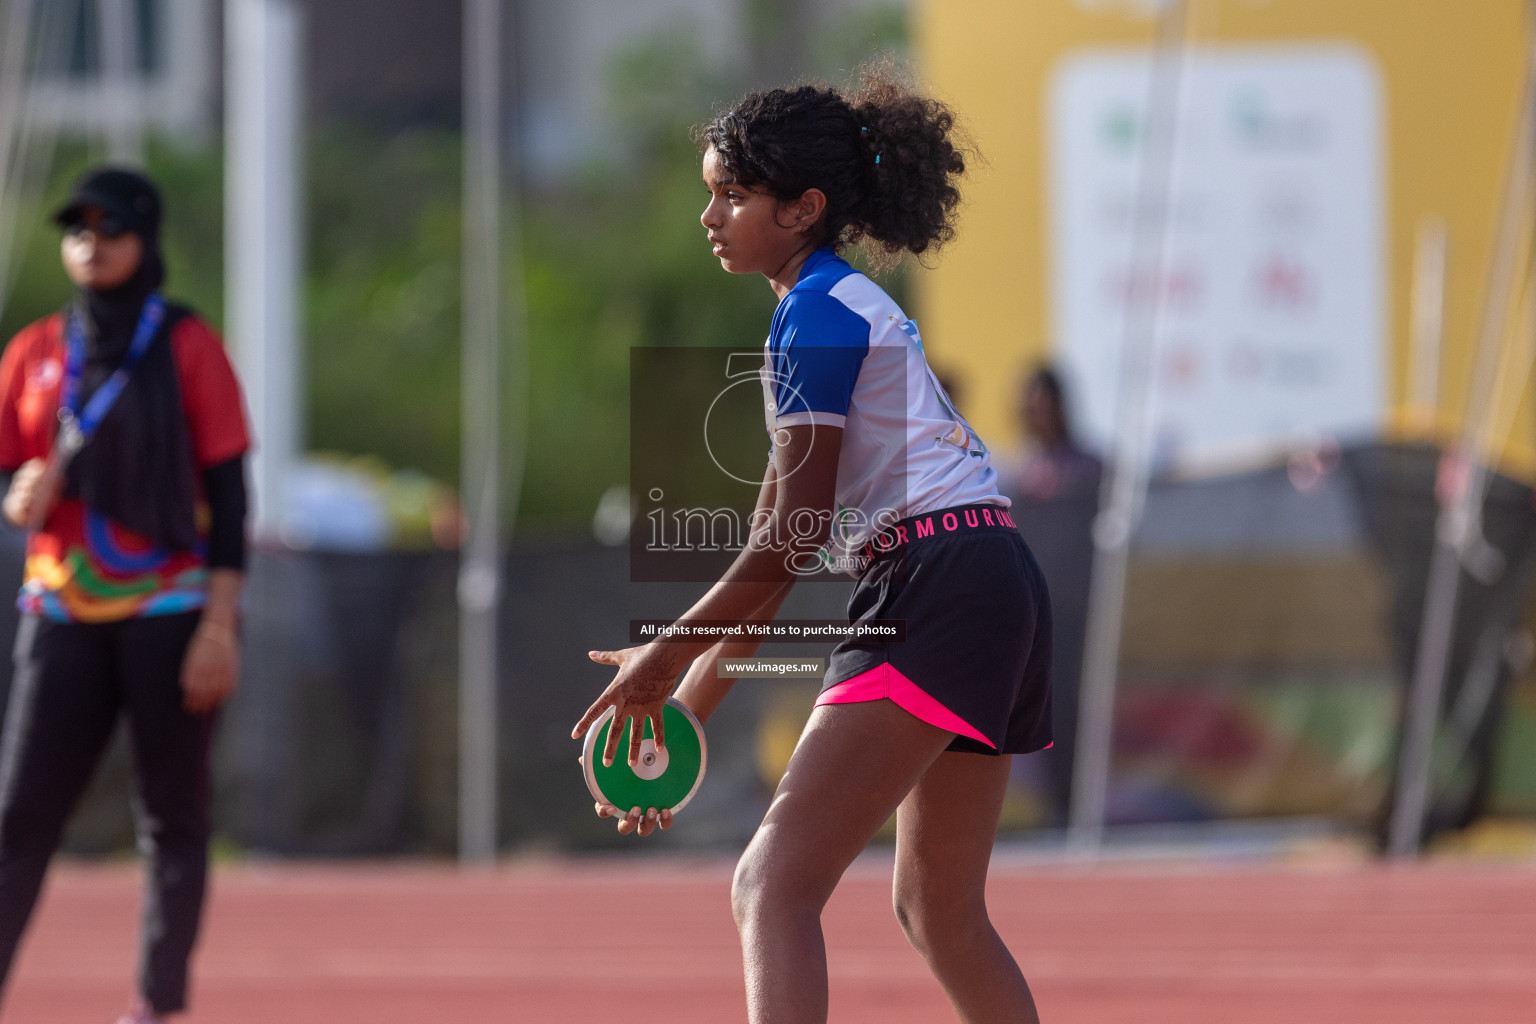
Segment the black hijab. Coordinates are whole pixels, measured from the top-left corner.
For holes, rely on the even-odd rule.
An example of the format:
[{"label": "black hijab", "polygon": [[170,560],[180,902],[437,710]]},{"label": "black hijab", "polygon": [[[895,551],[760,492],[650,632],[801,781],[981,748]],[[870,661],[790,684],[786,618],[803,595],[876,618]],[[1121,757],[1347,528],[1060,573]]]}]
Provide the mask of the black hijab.
[{"label": "black hijab", "polygon": [[[187,551],[196,545],[194,461],[170,339],[175,323],[189,311],[171,306],[156,336],[96,432],[69,465],[64,493],[166,550]],[[109,290],[80,289],[64,315],[80,323],[86,348],[79,400],[83,404],[123,362],[139,323],[146,299],[164,283],[164,266],[159,245],[159,197],[152,184],[133,172],[109,168],[88,174],[77,182],[69,203],[55,217],[63,225],[75,221],[84,207],[97,206],[140,237],[144,253],[130,280]]]}]

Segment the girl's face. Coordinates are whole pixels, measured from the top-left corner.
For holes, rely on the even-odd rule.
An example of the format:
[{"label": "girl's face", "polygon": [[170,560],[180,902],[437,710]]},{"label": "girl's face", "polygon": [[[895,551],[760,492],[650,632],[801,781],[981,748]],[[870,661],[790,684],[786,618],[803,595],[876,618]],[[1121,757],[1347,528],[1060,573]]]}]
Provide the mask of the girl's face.
[{"label": "girl's face", "polygon": [[726,272],[739,274],[760,273],[771,278],[799,251],[806,246],[809,226],[794,203],[784,203],[769,193],[735,183],[724,168],[716,150],[711,146],[703,157],[703,179],[712,196],[700,219],[715,253]]},{"label": "girl's face", "polygon": [[127,282],[137,270],[143,257],[143,242],[139,235],[127,230],[117,221],[96,207],[84,207],[78,220],[66,227],[61,246],[62,262],[68,276],[76,286],[98,291],[110,290]]}]

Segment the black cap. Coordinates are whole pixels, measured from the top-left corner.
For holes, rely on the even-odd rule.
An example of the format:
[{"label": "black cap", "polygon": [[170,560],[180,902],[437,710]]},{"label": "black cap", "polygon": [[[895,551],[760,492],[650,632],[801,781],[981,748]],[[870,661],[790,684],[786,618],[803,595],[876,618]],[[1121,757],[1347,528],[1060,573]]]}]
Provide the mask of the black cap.
[{"label": "black cap", "polygon": [[75,181],[67,202],[52,216],[55,223],[66,226],[78,220],[82,209],[93,206],[120,219],[129,230],[145,238],[154,238],[159,232],[162,207],[159,191],[147,178],[133,171],[113,166],[88,171]]}]

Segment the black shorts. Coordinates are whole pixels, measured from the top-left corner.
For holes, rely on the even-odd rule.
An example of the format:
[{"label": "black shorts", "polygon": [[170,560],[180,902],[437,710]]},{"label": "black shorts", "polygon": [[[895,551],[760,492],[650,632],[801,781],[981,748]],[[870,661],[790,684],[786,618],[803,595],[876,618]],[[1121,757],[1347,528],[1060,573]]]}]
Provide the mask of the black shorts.
[{"label": "black shorts", "polygon": [[864,550],[870,561],[860,575],[849,604],[849,624],[876,619],[905,621],[904,641],[852,640],[841,643],[832,652],[818,704],[849,703],[887,698],[919,718],[956,734],[948,750],[992,754],[1028,753],[1046,748],[1052,743],[1050,690],[1051,616],[1046,580],[1007,512],[992,505],[970,505],[915,515],[885,530]]}]

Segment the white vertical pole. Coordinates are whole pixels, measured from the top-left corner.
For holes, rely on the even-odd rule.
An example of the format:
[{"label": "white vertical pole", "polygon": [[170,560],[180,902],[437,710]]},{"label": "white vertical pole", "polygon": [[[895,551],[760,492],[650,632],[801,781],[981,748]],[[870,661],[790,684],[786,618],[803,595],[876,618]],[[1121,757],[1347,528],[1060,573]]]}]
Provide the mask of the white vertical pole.
[{"label": "white vertical pole", "polygon": [[0,240],[0,312],[4,309],[7,297],[12,258],[19,255],[15,246],[16,204],[13,197],[22,187],[24,121],[30,89],[28,70],[33,18],[33,0],[7,0],[0,15],[0,96]]},{"label": "white vertical pole", "polygon": [[1096,856],[1102,842],[1112,744],[1114,705],[1131,538],[1144,501],[1149,465],[1154,366],[1173,175],[1175,133],[1188,0],[1170,0],[1161,8],[1152,62],[1131,260],[1130,287],[1120,364],[1118,414],[1113,458],[1102,489],[1102,509],[1094,523],[1095,556],[1092,568],[1078,734],[1069,817],[1069,847],[1080,856]]},{"label": "white vertical pole", "polygon": [[31,225],[44,193],[60,130],[58,89],[34,90],[33,78],[60,75],[65,59],[64,51],[75,32],[81,11],[80,5],[39,4],[31,0],[9,0],[0,34],[0,312],[5,308],[16,263],[32,236]]},{"label": "white vertical pole", "polygon": [[1446,282],[1447,232],[1445,221],[1436,215],[1422,221],[1418,227],[1411,301],[1412,317],[1410,374],[1407,391],[1411,426],[1414,430],[1427,435],[1434,431],[1438,405]]},{"label": "white vertical pole", "polygon": [[29,89],[28,75],[29,47],[33,17],[33,0],[8,0],[4,6],[3,32],[0,36],[0,196],[4,196],[10,186],[11,156],[21,137],[23,117]]},{"label": "white vertical pole", "polygon": [[255,496],[254,533],[259,540],[274,541],[280,535],[288,470],[300,445],[299,401],[302,385],[298,357],[297,299],[300,275],[299,195],[301,15],[292,0],[226,0],[226,153],[225,176],[226,328],[237,358],[257,441],[251,462]]},{"label": "white vertical pole", "polygon": [[500,0],[465,0],[463,7],[463,105],[464,159],[462,280],[463,296],[461,477],[469,533],[462,551],[458,591],[460,610],[460,732],[459,855],[463,864],[494,862],[497,849],[497,624],[500,601],[500,475],[499,384],[501,241],[500,55],[502,30]]},{"label": "white vertical pole", "polygon": [[98,50],[101,62],[101,76],[99,86],[102,127],[111,161],[118,164],[138,165],[143,161],[142,111],[135,99],[139,86],[138,63],[140,47],[137,20],[128,0],[97,0]]}]

